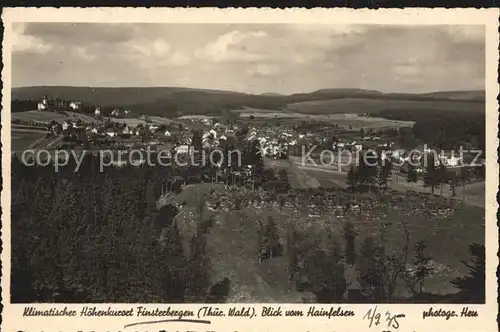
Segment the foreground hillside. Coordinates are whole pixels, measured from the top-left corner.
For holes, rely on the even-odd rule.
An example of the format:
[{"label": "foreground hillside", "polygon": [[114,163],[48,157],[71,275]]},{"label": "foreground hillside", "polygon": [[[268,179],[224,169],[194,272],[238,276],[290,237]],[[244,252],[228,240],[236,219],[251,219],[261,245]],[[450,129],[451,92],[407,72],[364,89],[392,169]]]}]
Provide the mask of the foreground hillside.
[{"label": "foreground hillside", "polygon": [[[80,100],[89,105],[98,105],[108,107],[126,107],[131,108],[135,111],[153,115],[174,116],[181,114],[218,114],[225,110],[240,109],[244,106],[258,108],[277,110],[284,110],[291,104],[313,102],[322,104],[331,102],[343,104],[343,100],[361,100],[365,105],[362,112],[372,112],[386,108],[385,102],[391,103],[398,101],[397,107],[416,109],[421,102],[427,102],[419,108],[427,108],[428,104],[432,104],[432,109],[443,110],[484,110],[484,91],[440,92],[425,94],[388,94],[376,91],[356,89],[332,89],[320,90],[310,93],[291,94],[287,96],[272,94],[255,95],[226,91],[165,87],[135,87],[113,88],[74,87],[52,86],[48,87],[38,86],[17,88],[12,89],[12,100],[40,100],[45,94],[52,98],[58,98],[66,100]],[[326,112],[353,112],[351,107],[341,107],[337,109],[330,109]],[[316,113],[315,108],[309,109],[309,105],[305,103],[305,107],[301,107],[299,112],[310,113]],[[466,107],[462,104],[467,101]]]},{"label": "foreground hillside", "polygon": [[[403,208],[394,197],[382,204],[369,196],[360,197],[364,207],[358,212],[343,216],[326,213],[320,216],[312,218],[298,211],[296,206],[252,202],[253,193],[248,192],[244,196],[250,199],[238,208],[230,203],[234,197],[227,194],[223,185],[214,185],[208,184],[189,185],[175,198],[176,202],[186,204],[176,218],[180,232],[185,239],[191,239],[201,221],[211,217],[214,221],[207,238],[207,251],[211,264],[210,278],[212,285],[226,278],[231,281],[227,301],[248,303],[263,302],[269,303],[276,302],[300,302],[304,299],[315,298],[310,292],[298,292],[295,286],[288,280],[289,256],[285,250],[284,255],[258,263],[258,225],[271,217],[276,221],[281,243],[286,243],[287,233],[293,229],[298,230],[317,245],[332,242],[343,243],[344,223],[347,219],[353,223],[358,231],[360,247],[364,239],[371,235],[385,233],[387,250],[402,250],[404,243],[403,224],[408,229],[410,237],[410,247],[413,248],[418,241],[425,239],[428,245],[427,252],[432,259],[437,271],[426,281],[426,290],[434,294],[447,295],[457,291],[449,281],[468,272],[460,259],[468,256],[466,243],[484,243],[484,209],[471,206],[457,204],[446,210],[446,215],[428,215],[420,208],[411,209],[409,205],[422,203],[421,199],[428,199],[427,195],[412,194],[405,198],[406,203]],[[222,204],[215,212],[200,206],[196,202],[205,201],[212,201],[215,197],[221,197]],[[356,272],[346,269],[347,284],[355,284],[357,280]],[[400,282],[397,289],[398,296],[408,296],[404,283]],[[436,197],[434,201],[427,201],[426,205],[438,205],[444,203]],[[394,193],[401,200],[404,196]],[[189,242],[185,242],[186,250],[189,246]]]}]

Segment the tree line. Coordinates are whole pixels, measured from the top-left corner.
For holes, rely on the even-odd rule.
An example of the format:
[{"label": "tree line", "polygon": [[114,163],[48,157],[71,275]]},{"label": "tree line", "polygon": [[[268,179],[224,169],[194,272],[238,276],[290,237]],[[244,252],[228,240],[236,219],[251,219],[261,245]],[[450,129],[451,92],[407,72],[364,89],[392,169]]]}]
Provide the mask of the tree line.
[{"label": "tree line", "polygon": [[[440,188],[442,196],[444,186],[448,186],[452,193],[452,197],[456,197],[456,190],[458,186],[462,186],[463,188],[475,178],[481,179],[485,179],[485,165],[475,166],[463,165],[458,168],[448,168],[441,162],[436,160],[433,153],[428,153],[424,159],[426,163],[422,168],[418,167],[414,162],[405,162],[399,169],[402,173],[406,173],[406,180],[411,186],[421,180],[423,180],[424,186],[430,188],[431,193],[434,194],[436,188]],[[384,160],[370,151],[360,155],[357,165],[351,167],[347,174],[347,183],[352,192],[376,189],[383,192],[387,189],[395,170],[392,162],[389,158]]]},{"label": "tree line", "polygon": [[479,149],[484,152],[486,143],[485,136],[486,131],[485,112],[466,111],[456,110],[430,110],[426,109],[416,110],[405,110],[387,109],[372,114],[393,120],[414,121],[415,123],[411,129],[405,129],[401,128],[400,132],[403,146],[412,147],[420,143],[439,148],[448,151],[453,150],[458,151],[459,147]]},{"label": "tree line", "polygon": [[[180,233],[174,218],[178,211],[173,204],[157,208],[157,199],[160,195],[163,179],[172,179],[171,174],[165,168],[139,167],[107,168],[102,174],[98,170],[96,157],[87,155],[78,173],[74,173],[72,163],[55,173],[52,167],[27,167],[14,156],[12,163],[12,249],[11,298],[13,302],[163,302],[203,302],[210,294],[210,286],[204,235],[208,229],[200,230],[191,238],[184,238]],[[187,251],[183,245],[187,241],[192,249]]]}]

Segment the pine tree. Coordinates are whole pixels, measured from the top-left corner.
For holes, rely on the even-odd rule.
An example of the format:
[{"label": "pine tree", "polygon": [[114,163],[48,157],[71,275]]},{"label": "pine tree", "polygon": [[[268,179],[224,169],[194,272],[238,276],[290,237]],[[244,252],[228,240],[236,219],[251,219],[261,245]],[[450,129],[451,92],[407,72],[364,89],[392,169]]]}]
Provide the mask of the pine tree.
[{"label": "pine tree", "polygon": [[450,171],[447,177],[449,187],[452,192],[452,197],[456,197],[457,196],[456,191],[456,189],[459,183],[459,178],[457,174],[453,171]]},{"label": "pine tree", "polygon": [[356,243],[357,234],[352,223],[348,221],[344,224],[345,252],[345,254],[346,262],[351,265],[351,266],[355,264],[357,254],[356,253]]},{"label": "pine tree", "polygon": [[390,161],[386,160],[382,160],[380,170],[378,176],[379,184],[379,188],[383,190],[384,191],[387,189],[392,170],[392,164]]},{"label": "pine tree", "polygon": [[419,241],[415,244],[415,248],[416,256],[415,254],[414,264],[416,267],[416,274],[415,276],[418,283],[419,289],[419,294],[422,294],[423,290],[423,286],[426,278],[428,277],[431,269],[427,266],[430,261],[430,257],[425,254],[425,251],[427,247],[425,241]]},{"label": "pine tree", "polygon": [[207,255],[207,248],[206,239],[204,234],[197,234],[191,238],[191,256],[188,265],[188,280],[189,278],[187,293],[187,302],[198,302],[203,303],[208,293],[210,285],[209,271],[210,265],[209,258]]},{"label": "pine tree", "polygon": [[186,287],[188,272],[187,268],[188,260],[185,254],[182,243],[182,239],[176,222],[174,222],[162,231],[160,239],[161,253],[161,261],[159,262],[163,276],[163,286],[166,291],[163,292],[165,299],[178,299],[184,297]]},{"label": "pine tree", "polygon": [[357,186],[359,181],[358,174],[354,166],[352,166],[348,172],[347,177],[347,182],[349,187],[353,192],[356,191]]},{"label": "pine tree", "polygon": [[264,241],[264,250],[268,256],[271,261],[274,254],[279,252],[280,247],[280,243],[278,231],[277,226],[275,221],[272,217],[268,217],[268,221],[264,228],[264,235],[263,233]]},{"label": "pine tree", "polygon": [[382,274],[384,258],[384,248],[379,244],[377,244],[372,236],[368,236],[362,243],[359,256],[357,260],[357,266],[359,273],[362,290],[367,298],[376,301],[380,301],[385,299],[385,292],[383,276]]},{"label": "pine tree", "polygon": [[307,267],[306,269],[307,277],[310,283],[310,289],[316,296],[317,302],[322,303],[329,303],[342,301],[347,285],[345,277],[344,268],[343,264],[335,262],[335,259],[321,250],[315,250],[308,255],[306,263]]},{"label": "pine tree", "polygon": [[433,153],[429,153],[426,158],[427,162],[425,166],[424,181],[424,185],[429,187],[430,185],[431,189],[431,193],[434,194],[435,187],[439,184],[438,178],[438,172],[435,165],[435,160],[434,155]]},{"label": "pine tree", "polygon": [[442,197],[443,193],[443,189],[444,185],[448,183],[448,174],[446,166],[441,162],[439,165],[437,172],[437,181],[436,181],[440,186],[440,194]]},{"label": "pine tree", "polygon": [[466,189],[465,191],[466,185],[470,180],[471,173],[469,167],[464,165],[460,170],[460,181],[462,185],[462,201],[465,201],[465,195]]},{"label": "pine tree", "polygon": [[377,176],[378,164],[377,156],[372,152],[367,152],[359,156],[358,164],[357,171],[359,181],[363,187],[370,189],[376,181]]},{"label": "pine tree", "polygon": [[410,189],[411,189],[414,182],[415,184],[418,180],[418,174],[416,170],[416,167],[411,163],[409,163],[408,166],[407,178],[407,182],[410,183]]},{"label": "pine tree", "polygon": [[469,275],[457,278],[452,281],[453,285],[459,289],[460,289],[467,299],[474,303],[485,303],[485,249],[484,245],[474,244],[469,245],[469,251],[472,257],[468,262],[462,261],[465,266],[469,269]]}]

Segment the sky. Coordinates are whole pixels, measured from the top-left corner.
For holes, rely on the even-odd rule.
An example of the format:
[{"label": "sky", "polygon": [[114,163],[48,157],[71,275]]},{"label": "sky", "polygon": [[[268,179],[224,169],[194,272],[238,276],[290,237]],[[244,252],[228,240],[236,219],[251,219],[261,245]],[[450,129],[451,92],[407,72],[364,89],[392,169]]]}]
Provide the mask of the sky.
[{"label": "sky", "polygon": [[13,28],[12,61],[12,87],[46,85],[106,87],[172,86],[226,90],[257,94],[264,93],[290,94],[311,92],[319,89],[342,88],[357,88],[388,92],[421,93],[425,92],[484,89],[485,65],[485,30],[483,26],[432,26],[263,24],[179,24],[25,23],[14,23]]}]

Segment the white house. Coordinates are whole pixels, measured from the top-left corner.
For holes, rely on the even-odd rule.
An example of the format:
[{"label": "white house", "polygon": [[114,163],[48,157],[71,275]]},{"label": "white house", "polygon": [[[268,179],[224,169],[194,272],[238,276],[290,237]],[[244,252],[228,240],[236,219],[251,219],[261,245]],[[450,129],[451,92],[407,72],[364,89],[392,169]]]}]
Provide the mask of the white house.
[{"label": "white house", "polygon": [[100,116],[101,114],[101,112],[100,107],[96,107],[94,112],[95,116]]},{"label": "white house", "polygon": [[40,111],[46,110],[47,109],[47,105],[42,102],[39,102],[37,106],[37,109]]},{"label": "white house", "polygon": [[81,109],[82,107],[82,102],[80,101],[72,101],[69,106],[73,111],[77,111]]},{"label": "white house", "polygon": [[167,129],[164,134],[165,136],[170,137],[171,135],[171,134]]},{"label": "white house", "polygon": [[48,100],[46,96],[44,96],[44,98],[38,103],[37,108],[40,111],[46,110],[48,107]]},{"label": "white house", "polygon": [[115,109],[111,112],[111,116],[119,116],[121,112],[120,111],[119,109]]},{"label": "white house", "polygon": [[111,128],[108,128],[106,131],[106,135],[110,137],[114,137],[116,136],[116,132]]},{"label": "white house", "polygon": [[132,134],[132,132],[128,126],[125,126],[122,131],[123,136],[124,135],[128,135]]},{"label": "white house", "polygon": [[63,122],[62,126],[62,130],[65,131],[69,129],[70,125],[70,122],[69,124],[66,120],[65,122]]},{"label": "white house", "polygon": [[452,155],[453,156],[448,157],[444,157],[440,158],[440,159],[443,164],[444,165],[450,167],[455,167],[459,165],[461,161],[461,159],[460,157],[456,157]]}]

